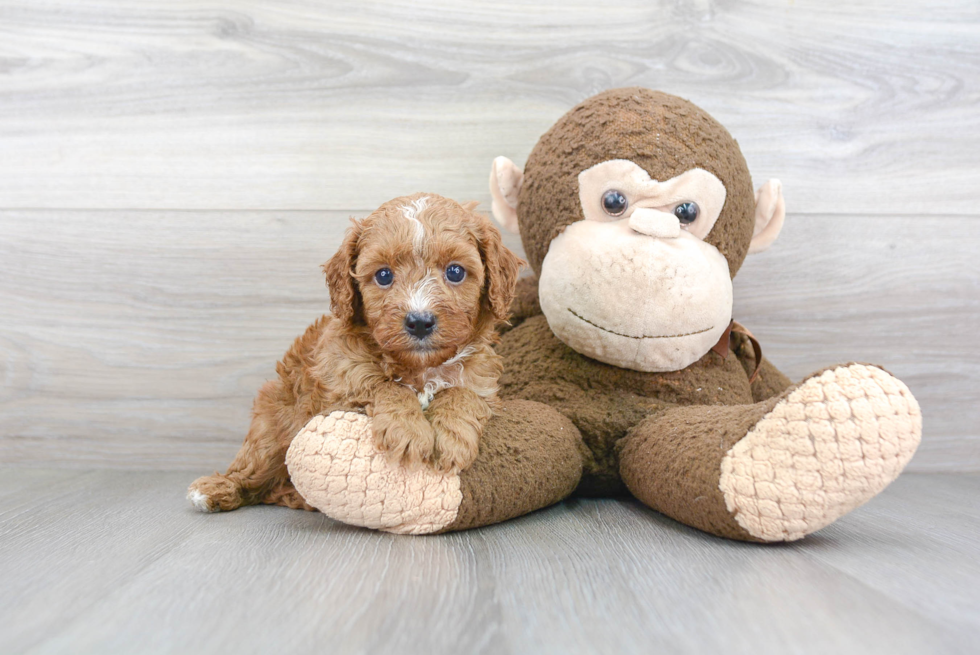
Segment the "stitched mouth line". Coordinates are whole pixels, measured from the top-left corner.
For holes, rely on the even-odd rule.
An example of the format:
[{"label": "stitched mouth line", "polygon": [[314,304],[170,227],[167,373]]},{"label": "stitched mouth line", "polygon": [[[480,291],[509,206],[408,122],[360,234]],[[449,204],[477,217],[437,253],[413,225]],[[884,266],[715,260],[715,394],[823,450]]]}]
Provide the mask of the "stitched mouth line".
[{"label": "stitched mouth line", "polygon": [[570,308],[566,308],[572,315],[586,323],[603,331],[619,336],[638,340],[643,339],[654,339],[675,338],[695,335],[707,332],[714,328],[713,326],[700,330],[687,333],[671,335],[651,335],[637,336],[616,332],[595,323],[580,315]]}]

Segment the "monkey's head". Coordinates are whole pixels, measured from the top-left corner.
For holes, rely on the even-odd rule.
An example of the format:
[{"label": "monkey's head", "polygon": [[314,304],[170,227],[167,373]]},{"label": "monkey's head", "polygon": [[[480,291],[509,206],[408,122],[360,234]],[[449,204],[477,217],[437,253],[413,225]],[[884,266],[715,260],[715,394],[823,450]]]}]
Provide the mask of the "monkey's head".
[{"label": "monkey's head", "polygon": [[698,107],[678,97],[637,87],[602,92],[573,108],[539,139],[522,171],[503,156],[494,161],[490,182],[494,215],[505,228],[520,231],[528,259],[539,279],[540,306],[554,334],[577,352],[607,363],[641,371],[682,370],[705,355],[726,331],[732,317],[732,279],[748,253],[766,249],[781,230],[785,210],[778,181],[772,180],[754,194],[747,166],[737,144],[725,128]]}]

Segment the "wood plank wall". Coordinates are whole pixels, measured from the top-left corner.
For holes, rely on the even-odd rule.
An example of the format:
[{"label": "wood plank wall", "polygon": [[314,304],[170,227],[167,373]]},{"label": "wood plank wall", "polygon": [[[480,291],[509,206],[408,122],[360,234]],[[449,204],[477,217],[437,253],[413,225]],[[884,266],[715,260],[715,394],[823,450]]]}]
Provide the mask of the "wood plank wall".
[{"label": "wood plank wall", "polygon": [[759,336],[769,357],[793,378],[838,361],[880,362],[906,381],[922,403],[926,437],[911,470],[980,471],[980,261],[980,5],[970,0],[925,1],[619,2],[343,2],[216,0],[9,0],[0,4],[0,462],[30,465],[210,469],[222,467],[236,450],[247,425],[251,396],[295,335],[328,306],[319,266],[336,248],[347,219],[397,195],[423,190],[489,204],[486,182],[490,161],[501,153],[522,164],[538,136],[574,103],[605,88],[638,84],[687,97],[714,114],[738,139],[758,185],[771,176],[783,179],[789,211],[785,232],[769,252],[750,258],[736,280],[736,316]]}]

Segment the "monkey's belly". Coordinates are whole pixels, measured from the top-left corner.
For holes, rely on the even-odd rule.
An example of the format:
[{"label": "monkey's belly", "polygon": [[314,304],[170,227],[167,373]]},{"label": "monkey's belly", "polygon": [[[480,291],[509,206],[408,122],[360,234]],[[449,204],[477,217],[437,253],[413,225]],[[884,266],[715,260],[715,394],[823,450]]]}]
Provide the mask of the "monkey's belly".
[{"label": "monkey's belly", "polygon": [[592,454],[593,461],[587,462],[580,492],[589,495],[613,495],[626,492],[619,478],[616,445],[639,422],[669,407],[677,405],[723,405],[752,404],[753,400],[746,373],[733,352],[723,359],[712,351],[681,372],[647,373],[615,367],[583,356],[559,341],[551,331],[544,316],[538,314],[502,336],[496,351],[504,358],[504,372],[500,380],[501,398],[534,400],[550,405],[572,420]]}]

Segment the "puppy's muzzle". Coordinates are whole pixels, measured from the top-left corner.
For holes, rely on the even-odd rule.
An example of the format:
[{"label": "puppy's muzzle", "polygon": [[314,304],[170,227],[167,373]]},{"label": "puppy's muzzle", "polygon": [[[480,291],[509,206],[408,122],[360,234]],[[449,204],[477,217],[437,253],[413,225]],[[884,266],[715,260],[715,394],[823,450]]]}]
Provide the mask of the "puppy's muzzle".
[{"label": "puppy's muzzle", "polygon": [[435,315],[430,312],[411,312],[406,315],[404,322],[404,327],[407,333],[419,340],[425,339],[435,330],[436,324],[436,320]]}]

